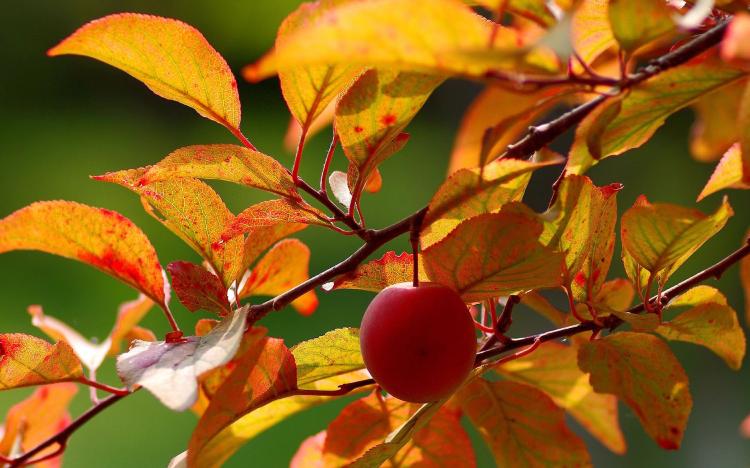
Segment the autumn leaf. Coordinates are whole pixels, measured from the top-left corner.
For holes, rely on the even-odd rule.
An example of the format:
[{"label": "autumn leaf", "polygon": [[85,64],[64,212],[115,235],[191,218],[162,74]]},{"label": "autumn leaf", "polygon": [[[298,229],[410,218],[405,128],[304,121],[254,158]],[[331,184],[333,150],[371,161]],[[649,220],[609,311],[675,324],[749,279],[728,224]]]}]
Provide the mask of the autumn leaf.
[{"label": "autumn leaf", "polygon": [[705,95],[694,102],[691,106],[696,115],[696,120],[691,129],[690,136],[690,152],[697,160],[707,162],[718,160],[733,144],[739,140],[739,126],[737,121],[741,99],[747,85],[747,80],[740,80]]},{"label": "autumn leaf", "polygon": [[682,207],[677,205],[657,203],[653,205],[642,195],[623,215],[621,221],[621,235],[623,247],[638,265],[657,277],[662,286],[672,273],[709,239],[723,227],[733,212],[726,199],[714,214],[707,216],[697,210]]},{"label": "autumn leaf", "polygon": [[521,303],[548,320],[552,323],[559,326],[563,325],[566,320],[566,314],[553,305],[542,295],[538,292],[534,291],[530,291],[521,295]]},{"label": "autumn leaf", "polygon": [[[293,67],[279,71],[279,78],[283,96],[291,113],[301,127],[301,134],[307,134],[326,108],[354,79],[361,70],[361,67],[343,63],[336,65],[326,65],[299,67]],[[276,40],[276,49],[283,49],[287,38],[293,39],[295,33],[314,23],[328,11],[351,0],[324,0],[317,2],[303,3],[283,21],[278,30]],[[253,67],[246,67],[243,73],[246,80],[255,81]]]},{"label": "autumn leaf", "polygon": [[750,184],[750,133],[746,130],[750,124],[750,84],[746,86],[746,87],[740,103],[737,125],[741,129],[739,142],[741,150],[742,160],[742,171],[743,183]]},{"label": "autumn leaf", "polygon": [[323,453],[323,449],[326,438],[326,431],[324,430],[316,434],[305,439],[293,457],[290,463],[290,468],[320,468],[324,467]]},{"label": "autumn leaf", "polygon": [[479,166],[486,131],[492,127],[493,143],[486,149],[489,160],[503,152],[508,145],[512,143],[544,112],[557,102],[564,95],[559,87],[547,87],[538,91],[521,92],[499,87],[487,86],[474,100],[464,114],[454,142],[449,164],[449,175],[460,169],[472,169]]},{"label": "autumn leaf", "polygon": [[199,114],[224,126],[236,135],[241,135],[240,129],[241,107],[235,79],[225,60],[206,40],[198,30],[178,20],[148,15],[125,13],[111,15],[89,22],[59,44],[48,51],[49,56],[74,54],[94,58],[124,71],[142,82],[157,95],[186,105],[196,110]]},{"label": "autumn leaf", "polygon": [[322,336],[302,342],[290,349],[297,365],[297,383],[300,387],[332,377],[349,373],[365,368],[364,362],[361,355],[358,330],[354,328],[340,328],[328,332]]},{"label": "autumn leaf", "polygon": [[10,334],[0,334],[0,390],[69,381],[75,381],[84,376],[81,363],[71,347],[64,340],[52,345],[45,341],[30,335],[12,333]]},{"label": "autumn leaf", "polygon": [[728,27],[720,48],[722,59],[731,64],[750,70],[750,16],[747,12],[741,11],[733,17]]},{"label": "autumn leaf", "polygon": [[279,223],[266,226],[260,226],[248,229],[246,232],[247,236],[245,240],[243,252],[242,271],[247,270],[260,256],[264,252],[275,243],[287,236],[306,228],[307,224],[295,223]]},{"label": "autumn leaf", "polygon": [[143,336],[147,334],[144,330],[137,325],[153,306],[153,302],[147,297],[143,295],[139,295],[137,299],[123,303],[119,306],[117,316],[112,330],[110,333],[111,344],[108,355],[113,356],[119,354],[121,346],[123,339],[128,348],[131,340],[127,339],[134,333]]},{"label": "autumn leaf", "polygon": [[[245,76],[255,80],[270,76],[279,71],[309,66],[348,64],[387,68],[409,69],[413,71],[481,76],[488,70],[518,69],[528,51],[522,35],[511,28],[499,26],[492,49],[487,47],[492,24],[457,0],[375,0],[366,2],[346,2],[325,12],[304,27],[298,29],[257,63],[245,69]],[[526,58],[526,62],[548,69],[552,65],[546,51],[535,51]],[[414,18],[420,18],[419,28],[414,27]]]},{"label": "autumn leaf", "polygon": [[708,181],[698,196],[697,202],[712,194],[728,188],[743,189],[750,189],[750,183],[744,181],[743,168],[743,159],[739,144],[733,144],[723,156],[717,165]]},{"label": "autumn leaf", "polygon": [[577,348],[554,342],[544,344],[528,356],[513,360],[495,367],[494,370],[510,380],[532,386],[542,391],[553,400],[556,405],[567,411],[598,440],[615,453],[624,454],[626,447],[624,438],[619,425],[617,406],[617,400],[614,396],[595,393],[589,383],[588,378],[577,366]]},{"label": "autumn leaf", "polygon": [[[746,320],[750,321],[750,257],[746,256],[740,262],[740,281],[745,297],[745,314]],[[750,232],[748,232],[745,237],[745,244],[750,243]]]},{"label": "autumn leaf", "polygon": [[55,341],[64,341],[71,347],[78,358],[85,367],[91,372],[96,372],[108,354],[111,347],[111,338],[109,337],[100,343],[93,342],[83,337],[80,333],[63,322],[51,316],[45,315],[41,306],[35,305],[29,306],[28,311],[32,318],[32,325],[38,328]]},{"label": "autumn leaf", "polygon": [[562,256],[541,244],[538,240],[543,228],[540,222],[531,216],[520,213],[501,212],[496,214],[488,214],[477,216],[463,222],[444,239],[423,251],[424,260],[428,275],[433,281],[450,287],[461,294],[463,300],[470,302],[516,293],[523,290],[558,286],[560,282],[562,273]]},{"label": "autumn leaf", "polygon": [[239,346],[246,325],[247,307],[237,310],[224,320],[205,336],[199,337],[187,337],[183,341],[172,343],[135,341],[127,353],[117,356],[117,371],[120,377],[129,388],[138,385],[147,389],[167,407],[176,411],[183,411],[188,408],[196,401],[198,394],[198,377],[207,372],[226,363],[233,357]]},{"label": "autumn leaf", "polygon": [[571,5],[570,0],[564,0],[555,2],[555,6],[551,7],[543,1],[537,0],[478,0],[476,1],[467,1],[466,3],[473,4],[475,3],[483,6],[491,11],[496,11],[501,5],[505,7],[507,12],[533,21],[544,27],[549,27],[554,25],[557,21],[555,8],[559,8],[559,12],[565,11],[569,9]]},{"label": "autumn leaf", "polygon": [[[11,456],[14,449],[24,453],[34,448],[69,425],[71,419],[68,410],[68,406],[78,390],[76,385],[72,383],[58,383],[38,388],[26,399],[12,406],[7,413],[3,427],[4,431],[0,440],[0,455]],[[51,468],[60,466],[62,456],[56,456],[45,462],[34,464],[37,468]],[[50,455],[57,449],[53,445],[38,453],[35,459]]]},{"label": "autumn leaf", "polygon": [[359,76],[338,102],[335,113],[334,124],[345,155],[354,167],[350,169],[349,183],[353,199],[357,202],[365,184],[374,170],[403,145],[401,133],[423,105],[434,89],[443,82],[445,78],[406,71],[371,69]]},{"label": "autumn leaf", "polygon": [[149,166],[137,184],[143,186],[159,181],[181,178],[215,179],[248,186],[286,197],[299,198],[289,171],[273,158],[262,153],[239,146],[227,144],[187,146],[174,151],[153,166]]},{"label": "autumn leaf", "polygon": [[[240,287],[239,298],[261,295],[276,296],[307,280],[309,276],[309,268],[310,250],[305,244],[296,239],[284,239],[276,244],[258,261]],[[315,292],[311,290],[292,301],[291,305],[300,313],[304,315],[312,314],[319,304]]]},{"label": "autumn leaf", "polygon": [[228,241],[240,235],[262,227],[269,227],[283,223],[291,223],[329,227],[331,223],[323,212],[301,200],[276,199],[258,203],[247,208],[235,217],[220,236],[222,240]]},{"label": "autumn leaf", "polygon": [[228,209],[220,197],[210,186],[199,180],[191,178],[182,178],[157,181],[147,185],[140,184],[147,169],[134,169],[108,173],[94,178],[95,180],[116,183],[140,195],[144,208],[147,212],[180,238],[207,261],[227,287],[240,276],[242,240],[236,239],[220,242],[222,233],[235,221],[235,217]]},{"label": "autumn leaf", "polygon": [[[408,252],[397,254],[393,251],[388,251],[381,258],[359,265],[354,271],[340,276],[334,281],[323,286],[323,290],[350,289],[358,289],[368,291],[378,292],[391,285],[406,282],[413,280],[413,254]],[[421,256],[419,256],[419,281],[430,281],[426,273]]]},{"label": "autumn leaf", "polygon": [[183,261],[169,263],[167,268],[172,278],[172,286],[180,301],[186,308],[192,312],[203,310],[214,312],[221,316],[227,316],[230,312],[230,305],[228,300],[227,291],[220,279],[214,274],[208,271],[202,266]]},{"label": "autumn leaf", "polygon": [[459,391],[458,396],[462,408],[488,445],[498,466],[591,466],[590,458],[583,441],[566,426],[563,412],[544,392],[528,385],[509,381],[491,382],[477,377]]},{"label": "autumn leaf", "polygon": [[665,2],[646,0],[609,0],[608,11],[610,23],[614,37],[623,49],[630,54],[639,48],[663,36],[676,29],[676,25],[672,18],[672,13]]},{"label": "autumn leaf", "polygon": [[608,16],[608,6],[609,0],[581,0],[573,13],[571,23],[571,40],[573,48],[579,57],[587,64],[591,64],[605,52],[617,44],[611,28]]},{"label": "autumn leaf", "polygon": [[596,392],[601,393],[613,394],[624,401],[633,411],[640,421],[647,433],[664,449],[675,450],[679,448],[685,429],[692,404],[687,375],[667,345],[659,338],[649,334],[633,332],[618,332],[601,339],[597,339],[583,345],[579,350],[578,361],[581,370],[590,374],[590,382]]},{"label": "autumn leaf", "polygon": [[[691,302],[699,302],[691,308],[679,314],[670,320],[662,323],[656,330],[658,334],[670,340],[688,342],[704,346],[714,352],[726,362],[728,366],[734,370],[739,370],[746,351],[746,341],[744,333],[739,323],[736,312],[729,306],[721,293],[712,288],[705,287],[699,294],[713,296],[699,301],[692,297]],[[688,305],[686,301],[678,298],[668,306],[668,310],[677,306]],[[696,294],[689,292],[685,294]]]},{"label": "autumn leaf", "polygon": [[[668,116],[706,95],[747,76],[743,72],[723,64],[708,52],[684,64],[665,71],[652,78],[632,86],[628,94],[621,98],[621,110],[601,134],[601,159],[621,154],[630,149],[638,147],[647,142]],[[582,174],[599,161],[588,152],[587,135],[606,107],[600,107],[583,119],[576,131],[574,141],[570,151],[567,171],[571,174]]]},{"label": "autumn leaf", "polygon": [[[374,447],[410,417],[419,406],[373,393],[350,404],[329,424],[322,450],[323,466],[344,466],[357,459]],[[406,444],[383,464],[374,466],[392,467],[421,465],[432,467],[438,466],[465,467],[476,466],[473,450],[468,436],[460,424],[460,413],[443,407],[435,413],[429,421],[413,435],[412,440]],[[352,466],[361,466],[362,460]]]},{"label": "autumn leaf", "polygon": [[482,168],[461,169],[450,175],[433,196],[428,206],[428,211],[423,220],[420,238],[422,248],[426,248],[443,238],[464,220],[477,215],[499,211],[502,206],[508,202],[521,200],[533,171],[543,167],[561,163],[562,159],[555,155],[537,153],[532,160],[499,159],[488,164]]},{"label": "autumn leaf", "polygon": [[77,260],[98,268],[142,292],[164,307],[165,301],[165,287],[162,269],[153,246],[143,232],[128,219],[118,213],[109,210],[66,201],[35,202],[13,213],[0,221],[0,253],[16,250],[37,250]]}]

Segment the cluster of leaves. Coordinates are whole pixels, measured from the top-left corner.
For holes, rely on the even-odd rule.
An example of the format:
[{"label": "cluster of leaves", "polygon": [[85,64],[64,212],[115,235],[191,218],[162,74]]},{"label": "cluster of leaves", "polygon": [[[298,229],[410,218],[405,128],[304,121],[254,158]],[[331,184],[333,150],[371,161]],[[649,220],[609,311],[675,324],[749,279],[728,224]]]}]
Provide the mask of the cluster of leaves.
[{"label": "cluster of leaves", "polygon": [[[748,245],[697,278],[667,290],[669,277],[734,214],[726,197],[712,214],[641,198],[619,217],[617,210],[618,183],[599,187],[583,174],[596,163],[644,144],[673,112],[691,105],[699,115],[690,142],[695,158],[720,161],[699,198],[727,188],[750,188],[750,49],[750,18],[744,1],[718,2],[716,10],[651,0],[603,1],[322,0],[301,5],[280,26],[274,50],[242,71],[250,82],[277,75],[292,117],[288,139],[298,143],[292,170],[257,150],[240,130],[241,107],[235,78],[224,60],[196,29],[176,20],[136,14],[113,15],[88,23],[48,52],[51,56],[70,54],[92,57],[129,73],[162,97],[184,104],[228,129],[242,143],[180,147],[153,166],[107,173],[94,179],[115,183],[139,195],[144,209],[196,251],[203,263],[173,262],[164,271],[147,236],[128,219],[112,211],[64,201],[37,202],[0,220],[0,251],[38,250],[88,263],[138,290],[141,296],[121,307],[109,338],[96,344],[37,307],[30,308],[33,323],[56,343],[21,334],[0,334],[0,387],[44,386],[8,412],[0,453],[8,464],[57,463],[71,432],[108,405],[143,386],[170,409],[194,411],[200,418],[185,451],[171,466],[219,466],[244,443],[286,417],[347,393],[370,392],[346,407],[327,429],[303,442],[292,466],[474,466],[474,455],[460,419],[465,414],[484,437],[500,466],[533,465],[577,466],[591,464],[585,445],[565,424],[566,411],[613,453],[627,450],[618,422],[617,400],[631,407],[646,431],[663,449],[679,448],[692,404],[687,375],[663,339],[704,345],[737,370],[745,354],[745,337],[734,310],[719,290],[698,283],[749,254]],[[420,280],[446,284],[480,314],[477,367],[452,398],[419,406],[380,394],[365,369],[356,329],[338,329],[290,348],[255,323],[265,314],[289,305],[305,316],[319,305],[313,288],[376,290],[411,279],[416,268]],[[360,201],[365,192],[377,192],[384,183],[377,167],[407,145],[405,129],[434,90],[448,78],[468,78],[488,85],[467,111],[456,139],[448,176],[425,209],[382,230],[366,229]],[[363,248],[332,268],[308,279],[309,248],[289,235],[312,225],[363,238]],[[298,176],[306,139],[331,123],[335,132],[317,190]],[[538,214],[521,202],[533,171],[565,162],[548,210]],[[519,300],[561,328],[515,340],[505,336],[514,304]],[[203,179],[223,180],[266,192],[273,197],[234,214]],[[72,424],[66,408],[77,388],[72,381],[111,393]],[[201,319],[192,336],[184,336],[169,308],[171,290],[188,310],[216,313],[216,319]],[[389,253],[366,264],[369,255],[392,239],[411,230],[418,254]],[[163,341],[137,324],[154,305],[162,309],[172,328]],[[96,382],[96,369],[111,355],[125,389]],[[545,144],[578,123],[567,159],[549,150]],[[618,220],[626,278],[607,278],[616,248]],[[557,310],[540,291],[562,289],[569,300],[569,311]],[[546,125],[526,128],[559,106],[575,109]],[[338,144],[348,162],[347,172],[328,171]],[[743,261],[743,282],[750,286],[750,263]],[[498,20],[490,22],[473,7],[482,7]],[[274,299],[250,304],[260,294]],[[568,344],[553,339],[576,334]],[[507,305],[498,320],[494,308]]]}]

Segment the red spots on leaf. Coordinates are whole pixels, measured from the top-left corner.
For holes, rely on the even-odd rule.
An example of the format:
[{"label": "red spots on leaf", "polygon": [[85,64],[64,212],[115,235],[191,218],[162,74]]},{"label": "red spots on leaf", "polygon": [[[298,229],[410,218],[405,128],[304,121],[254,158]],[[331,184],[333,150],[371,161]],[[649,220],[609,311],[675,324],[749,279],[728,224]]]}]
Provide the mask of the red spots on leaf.
[{"label": "red spots on leaf", "polygon": [[99,255],[86,251],[82,251],[77,254],[77,258],[84,262],[96,267],[107,272],[110,272],[134,285],[146,284],[140,265],[129,261],[121,257],[114,251],[110,248],[107,248]]},{"label": "red spots on leaf", "polygon": [[119,213],[114,211],[103,208],[100,208],[99,211],[106,217],[111,218],[118,222],[121,222],[131,224],[129,220]]},{"label": "red spots on leaf", "polygon": [[600,188],[601,192],[605,199],[610,197],[618,192],[624,188],[624,185],[620,183],[613,183],[606,186]]},{"label": "red spots on leaf", "polygon": [[393,114],[385,114],[381,119],[381,123],[385,126],[390,126],[396,123],[397,117]]},{"label": "red spots on leaf", "polygon": [[163,197],[159,194],[153,191],[149,190],[144,190],[142,193],[144,196],[152,198],[155,200],[162,200]]},{"label": "red spots on leaf", "polygon": [[587,278],[585,274],[582,271],[575,275],[574,280],[574,281],[578,286],[583,287],[586,285]]},{"label": "red spots on leaf", "polygon": [[360,133],[364,130],[363,127],[359,126],[355,126],[354,129],[354,130],[356,133]]}]

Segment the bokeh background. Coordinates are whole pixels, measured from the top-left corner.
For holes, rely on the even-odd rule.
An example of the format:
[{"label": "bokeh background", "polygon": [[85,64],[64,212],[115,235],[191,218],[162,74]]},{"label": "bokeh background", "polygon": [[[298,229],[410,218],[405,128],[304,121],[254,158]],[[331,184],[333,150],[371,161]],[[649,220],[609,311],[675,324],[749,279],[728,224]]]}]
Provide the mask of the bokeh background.
[{"label": "bokeh background", "polygon": [[[133,11],[176,17],[198,27],[236,72],[271,47],[277,26],[300,1],[87,0],[37,1],[4,4],[0,34],[0,162],[0,216],[38,200],[67,199],[118,210],[136,222],[149,235],[164,265],[178,259],[198,260],[197,255],[142,210],[137,197],[122,188],[89,180],[88,175],[153,163],[180,146],[232,141],[232,137],[222,128],[178,104],[154,96],[143,85],[116,69],[82,57],[47,58],[44,51],[87,21],[114,12]],[[750,380],[747,368],[734,373],[709,351],[686,344],[672,345],[689,374],[695,404],[681,450],[672,453],[661,450],[644,433],[632,412],[622,406],[621,419],[629,447],[626,457],[613,455],[573,424],[586,440],[597,466],[741,467],[750,462],[750,441],[741,438],[737,427],[750,409]],[[40,333],[32,328],[25,307],[41,303],[48,314],[59,316],[88,336],[106,337],[119,304],[136,296],[129,288],[85,265],[39,253],[17,252],[0,256],[0,332]],[[385,226],[424,205],[444,178],[454,133],[462,113],[479,87],[472,83],[450,82],[439,89],[410,127],[412,139],[404,151],[383,165],[384,189],[363,202],[369,226]],[[103,413],[73,436],[65,455],[66,467],[165,467],[171,457],[184,450],[196,420],[192,413],[171,413],[146,392],[140,392]],[[621,212],[643,192],[652,200],[691,205],[713,168],[689,158],[686,139],[693,113],[686,111],[675,114],[646,146],[597,166],[590,174],[598,185],[619,181],[626,185],[619,198]],[[244,446],[226,466],[286,467],[300,442],[323,428],[351,398],[330,403],[286,420]],[[263,320],[272,335],[284,338],[289,346],[339,326],[357,326],[371,294],[355,291],[320,293],[320,308],[313,317],[303,318],[287,308]],[[240,80],[244,131],[260,149],[290,165],[291,157],[280,144],[289,119],[275,79],[252,86]],[[674,276],[679,281],[736,248],[750,222],[750,196],[737,191],[729,194],[737,215]],[[312,228],[298,235],[312,247],[311,271],[317,272],[339,261],[357,246],[357,241]],[[325,132],[309,141],[302,174],[315,181],[330,135]],[[558,168],[535,174],[526,201],[541,211]],[[214,184],[235,213],[264,195],[226,184]],[[737,269],[733,267],[718,284],[744,317]],[[547,324],[520,308],[514,330],[519,335],[542,330]],[[28,394],[29,389],[0,392],[0,414]],[[183,329],[190,329],[197,316],[180,307],[175,299],[172,303]],[[494,466],[490,454],[473,431],[479,466]],[[144,324],[161,334],[167,329],[163,317],[154,310]],[[80,391],[71,410],[77,415],[88,406],[87,391]],[[718,206],[720,196],[712,196],[698,205],[706,212]],[[101,380],[117,383],[111,362],[101,374]],[[400,251],[408,247],[402,238],[388,247]],[[622,275],[621,265],[615,260],[612,275]],[[342,153],[336,155],[337,167],[344,168]]]}]

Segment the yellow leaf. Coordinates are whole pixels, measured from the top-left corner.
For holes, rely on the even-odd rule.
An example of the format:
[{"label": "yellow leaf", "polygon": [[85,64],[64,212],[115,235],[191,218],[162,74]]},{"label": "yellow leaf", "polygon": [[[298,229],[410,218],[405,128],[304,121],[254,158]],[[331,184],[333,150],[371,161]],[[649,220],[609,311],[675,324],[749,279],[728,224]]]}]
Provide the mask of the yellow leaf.
[{"label": "yellow leaf", "polygon": [[607,14],[608,0],[581,0],[573,13],[571,28],[571,39],[574,49],[584,62],[591,64],[601,55],[616,44]]},{"label": "yellow leaf", "polygon": [[360,350],[358,329],[352,328],[340,328],[328,332],[322,336],[302,342],[290,349],[295,359],[297,370],[297,383],[299,387],[315,384],[326,379],[364,369],[365,365]]},{"label": "yellow leaf", "polygon": [[702,162],[708,162],[718,160],[733,144],[739,140],[739,132],[740,128],[737,121],[740,104],[743,93],[747,85],[747,80],[741,80],[704,96],[695,101],[691,106],[696,114],[696,120],[691,129],[690,136],[690,150],[693,157]]},{"label": "yellow leaf", "polygon": [[20,334],[1,334],[0,339],[0,390],[59,382],[79,380],[83,375],[81,363],[70,346],[64,340],[52,345],[43,340],[30,335]]},{"label": "yellow leaf", "polygon": [[609,0],[608,13],[613,35],[623,49],[628,53],[632,53],[637,49],[660,37],[665,35],[674,30],[676,26],[666,2],[649,0]]},{"label": "yellow leaf", "polygon": [[[338,289],[356,289],[377,292],[389,286],[413,280],[413,254],[406,252],[397,255],[394,251],[388,251],[380,258],[360,265],[352,272],[339,276],[334,282],[325,284],[323,288],[328,291]],[[421,254],[418,257],[419,281],[429,281]]]},{"label": "yellow leaf", "polygon": [[742,189],[750,189],[750,183],[743,181],[743,160],[739,144],[733,144],[723,156],[706,184],[698,196],[697,202],[708,196],[719,191],[729,188]]}]

